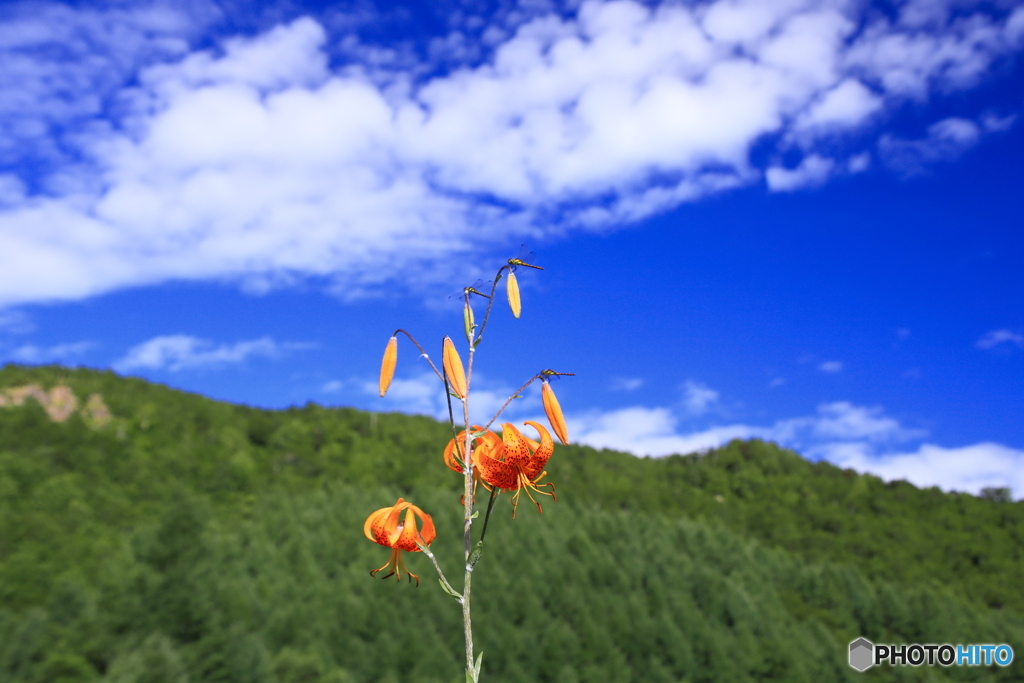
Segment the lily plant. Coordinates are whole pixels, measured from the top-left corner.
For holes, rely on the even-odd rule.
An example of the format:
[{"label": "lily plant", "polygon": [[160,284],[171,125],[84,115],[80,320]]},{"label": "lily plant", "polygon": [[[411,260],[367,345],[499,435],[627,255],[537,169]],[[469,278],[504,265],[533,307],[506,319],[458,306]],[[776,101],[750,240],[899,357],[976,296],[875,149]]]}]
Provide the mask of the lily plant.
[{"label": "lily plant", "polygon": [[[547,496],[556,501],[554,483],[541,481],[546,475],[545,467],[554,451],[554,442],[548,430],[537,421],[524,422],[536,431],[539,441],[522,434],[512,423],[503,423],[500,436],[489,429],[505,410],[528,386],[537,381],[542,382],[542,404],[552,431],[563,444],[569,444],[568,430],[559,404],[549,380],[571,373],[542,370],[523,384],[483,426],[470,423],[470,391],[475,355],[490,317],[498,284],[503,279],[510,310],[517,320],[521,314],[521,296],[515,272],[520,267],[544,270],[531,263],[533,255],[524,246],[518,257],[509,260],[497,271],[488,295],[478,284],[462,290],[464,332],[468,346],[465,366],[452,338],[445,336],[442,341],[442,360],[440,369],[410,333],[402,329],[396,330],[387,343],[380,372],[379,396],[384,397],[391,384],[397,363],[398,334],[406,335],[428,362],[442,384],[446,396],[453,437],[443,451],[443,460],[448,467],[463,476],[464,484],[462,497],[464,566],[461,590],[457,590],[446,577],[437,559],[429,547],[437,535],[431,516],[400,497],[393,506],[382,508],[368,516],[364,524],[364,533],[368,539],[392,549],[391,557],[385,565],[370,572],[372,577],[387,570],[382,578],[394,576],[400,581],[404,574],[418,585],[419,577],[407,569],[401,551],[424,553],[431,561],[437,571],[442,589],[459,603],[462,609],[465,640],[466,683],[479,683],[483,652],[474,653],[471,607],[471,582],[473,573],[481,558],[488,524],[497,497],[503,492],[510,493],[514,520],[522,492],[543,512],[539,497]],[[481,483],[490,493],[478,540],[473,542],[472,528],[479,515],[476,505],[476,490]],[[487,300],[485,313],[479,326],[475,321],[473,296]],[[455,405],[461,405],[461,432],[456,426]]]}]

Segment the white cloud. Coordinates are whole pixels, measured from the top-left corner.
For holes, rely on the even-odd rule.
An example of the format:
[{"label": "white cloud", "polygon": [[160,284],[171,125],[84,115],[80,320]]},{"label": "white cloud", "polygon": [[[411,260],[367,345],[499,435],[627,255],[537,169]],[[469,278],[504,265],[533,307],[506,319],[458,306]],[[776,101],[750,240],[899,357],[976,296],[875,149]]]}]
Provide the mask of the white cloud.
[{"label": "white cloud", "polygon": [[840,361],[825,361],[818,365],[819,371],[830,374],[835,374],[841,372],[843,369],[843,363]]},{"label": "white cloud", "polygon": [[766,435],[767,431],[744,425],[733,425],[718,427],[695,433],[681,434],[676,431],[677,419],[668,408],[632,407],[608,412],[567,416],[567,426],[573,442],[600,448],[606,448],[654,457],[677,453],[691,453],[711,449],[736,438],[747,438]]},{"label": "white cloud", "polygon": [[957,448],[946,448],[931,444],[923,444],[914,452],[878,454],[856,445],[831,449],[826,458],[838,466],[875,474],[889,480],[904,479],[920,487],[937,486],[945,490],[956,490],[977,494],[985,487],[1011,487],[1018,500],[1024,492],[1024,451],[988,442]]},{"label": "white cloud", "polygon": [[926,432],[902,427],[896,419],[883,416],[883,408],[857,406],[845,401],[818,405],[817,415],[809,418],[799,418],[781,421],[774,426],[773,431],[776,436],[791,443],[794,439],[817,440],[826,439],[865,440],[873,442],[883,442],[904,441],[908,439],[925,436]]},{"label": "white cloud", "polygon": [[803,113],[796,126],[797,130],[806,129],[849,129],[867,121],[870,116],[882,109],[884,103],[882,98],[872,92],[862,83],[856,79],[848,78],[821,96],[819,100]]},{"label": "white cloud", "polygon": [[867,151],[850,157],[847,163],[847,170],[852,174],[860,173],[868,169],[871,163],[871,155]]},{"label": "white cloud", "polygon": [[615,377],[611,384],[611,389],[614,391],[623,391],[630,392],[640,388],[645,381],[641,378]]},{"label": "white cloud", "polygon": [[[188,39],[198,34],[218,13],[212,4],[200,2],[143,5],[116,7],[79,7],[47,2],[9,4],[0,23],[0,93],[0,165],[29,161],[74,164],[80,136],[96,134],[95,127],[105,107],[120,107],[118,100],[128,79],[142,66],[155,60],[176,58],[188,52]],[[0,190],[0,202],[10,198]],[[10,187],[0,180],[0,188]]]},{"label": "white cloud", "polygon": [[710,388],[704,384],[691,380],[687,380],[683,387],[684,394],[683,405],[690,414],[699,415],[708,411],[718,400],[720,395],[718,391]]},{"label": "white cloud", "polygon": [[10,353],[10,357],[17,362],[37,364],[51,362],[68,361],[81,356],[91,348],[96,346],[95,342],[85,341],[61,344],[48,347],[40,347],[30,344],[21,346],[15,349]]},{"label": "white cloud", "polygon": [[916,140],[909,140],[890,135],[883,136],[879,142],[879,153],[888,165],[899,172],[910,175],[922,172],[927,166],[936,162],[953,160],[978,142],[982,134],[981,126],[974,122],[960,117],[950,117],[929,126],[926,137]]},{"label": "white cloud", "polygon": [[[444,387],[440,379],[430,370],[411,377],[394,379],[386,395],[374,409],[385,411],[397,410],[403,412],[430,416],[446,422],[449,417]],[[486,424],[505,403],[514,392],[516,388],[490,383],[484,374],[474,370],[470,398],[470,419],[475,424]],[[495,424],[499,426],[501,422],[535,418],[523,417],[540,411],[539,385],[534,385],[535,392],[529,390],[520,398],[513,400]],[[379,387],[377,381],[358,380],[363,395],[379,396]],[[456,400],[452,405],[456,423],[461,424],[463,420],[460,403]]]},{"label": "white cloud", "polygon": [[975,346],[980,349],[987,350],[1005,343],[1013,344],[1024,349],[1024,335],[1019,334],[1007,329],[1001,329],[989,332],[976,342]]},{"label": "white cloud", "polygon": [[[110,290],[169,280],[232,279],[255,291],[321,276],[342,296],[363,296],[412,266],[428,266],[440,259],[579,229],[602,229],[647,217],[687,201],[765,179],[773,191],[794,191],[864,167],[865,151],[844,147],[843,133],[881,124],[905,100],[972,87],[997,61],[1021,48],[1020,13],[1005,18],[971,6],[953,14],[909,9],[893,22],[851,0],[715,1],[693,6],[585,1],[569,19],[535,7],[491,48],[457,32],[436,43],[434,53],[451,67],[428,78],[429,65],[382,54],[392,47],[348,45],[349,63],[332,68],[327,48],[335,41],[315,19],[302,18],[252,37],[227,39],[218,49],[188,50],[217,11],[201,3],[187,9],[80,10],[56,5],[12,15],[0,25],[0,126],[8,147],[0,152],[0,168],[32,158],[39,178],[0,177],[0,305],[87,297]],[[902,173],[959,153],[999,126],[988,112],[980,124],[965,118],[939,120],[920,141],[882,134],[878,154]],[[779,139],[775,159],[799,143],[804,159],[796,168],[759,168],[751,162],[751,149],[765,139]],[[424,267],[418,289],[447,278],[443,269]]]},{"label": "white cloud", "polygon": [[[412,378],[397,378],[393,379],[387,394],[381,401],[380,410],[395,410],[408,413],[426,415],[447,421],[448,416],[444,393],[444,387],[440,380],[433,373],[424,373]],[[364,382],[363,391],[369,395],[379,395],[379,385],[375,382]]]},{"label": "white cloud", "polygon": [[1010,129],[1018,118],[1016,114],[1001,116],[993,112],[985,112],[979,119],[980,124],[984,130],[991,132],[1002,132]]},{"label": "white cloud", "polygon": [[835,165],[834,160],[820,156],[816,154],[811,154],[804,158],[796,168],[792,169],[776,166],[770,168],[765,172],[768,188],[774,191],[792,191],[803,188],[819,186],[827,180]]},{"label": "white cloud", "polygon": [[0,174],[0,206],[13,205],[19,204],[24,201],[27,191],[26,184],[18,177],[9,173],[4,174]]},{"label": "white cloud", "polygon": [[180,370],[218,367],[230,364],[239,364],[254,356],[274,358],[290,351],[310,348],[311,344],[290,342],[278,343],[269,337],[226,344],[217,345],[209,341],[181,334],[155,337],[130,349],[126,355],[112,366],[121,373],[139,369],[165,369],[175,373]]},{"label": "white cloud", "polygon": [[863,407],[840,401],[819,406],[815,415],[781,420],[767,427],[740,424],[722,425],[691,432],[679,430],[677,417],[667,408],[634,407],[611,411],[568,415],[567,422],[573,442],[600,448],[607,448],[653,457],[701,452],[721,446],[734,439],[758,438],[775,442],[813,458],[822,458],[838,466],[875,474],[889,480],[904,479],[920,487],[939,486],[944,489],[978,493],[984,487],[1011,486],[1019,498],[1024,489],[1024,451],[993,443],[982,443],[960,448],[947,448],[922,442],[913,450],[901,449],[897,444],[920,440],[928,436],[925,430],[905,427],[878,407]]}]

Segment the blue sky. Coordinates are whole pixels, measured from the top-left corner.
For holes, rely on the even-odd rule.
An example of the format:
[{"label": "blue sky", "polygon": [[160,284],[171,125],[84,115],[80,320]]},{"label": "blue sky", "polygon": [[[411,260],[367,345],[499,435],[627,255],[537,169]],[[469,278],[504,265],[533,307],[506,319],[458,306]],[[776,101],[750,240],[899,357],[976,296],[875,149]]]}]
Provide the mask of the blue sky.
[{"label": "blue sky", "polygon": [[[380,355],[393,329],[403,327],[439,356],[441,335],[461,336],[461,313],[447,298],[529,244],[546,270],[520,273],[524,310],[520,321],[498,306],[476,366],[474,410],[480,418],[541,367],[577,373],[556,385],[575,441],[655,456],[709,448],[739,436],[771,439],[813,458],[926,485],[973,492],[993,484],[1024,492],[1024,283],[1024,139],[1019,118],[1024,100],[1024,7],[1019,2],[790,0],[659,3],[525,0],[513,2],[385,3],[211,3],[5,3],[0,10],[0,349],[4,362],[63,363],[117,370],[223,399],[270,407],[315,403],[441,415],[441,395],[425,364],[403,339],[396,381],[386,400],[375,396]],[[540,413],[539,396],[529,392],[507,415],[518,422]]]}]

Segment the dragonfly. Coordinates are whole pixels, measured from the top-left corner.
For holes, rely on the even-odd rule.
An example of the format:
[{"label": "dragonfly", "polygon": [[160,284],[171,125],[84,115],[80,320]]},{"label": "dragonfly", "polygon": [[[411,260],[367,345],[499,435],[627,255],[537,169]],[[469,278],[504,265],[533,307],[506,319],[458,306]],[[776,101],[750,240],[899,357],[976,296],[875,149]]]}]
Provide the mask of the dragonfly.
[{"label": "dragonfly", "polygon": [[545,268],[531,264],[536,257],[536,254],[530,250],[525,244],[522,244],[519,252],[517,256],[507,260],[509,266],[511,271],[515,272],[517,267],[521,266],[542,270]]},{"label": "dragonfly", "polygon": [[492,280],[485,281],[478,279],[473,285],[463,288],[458,292],[448,297],[450,302],[463,302],[468,295],[475,294],[489,299],[490,295],[486,293],[491,290]]},{"label": "dragonfly", "polygon": [[542,376],[545,380],[550,381],[556,381],[564,376],[575,376],[575,373],[558,372],[550,369],[546,369],[539,372],[538,374]]}]

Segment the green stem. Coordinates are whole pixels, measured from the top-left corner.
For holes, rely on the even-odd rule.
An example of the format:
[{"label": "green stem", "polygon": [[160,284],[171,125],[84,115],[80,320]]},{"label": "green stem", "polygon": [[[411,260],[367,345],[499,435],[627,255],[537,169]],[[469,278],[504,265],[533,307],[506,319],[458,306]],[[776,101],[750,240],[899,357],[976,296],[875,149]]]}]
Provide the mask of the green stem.
[{"label": "green stem", "polygon": [[475,683],[477,679],[474,664],[474,651],[471,614],[471,580],[475,563],[470,563],[471,551],[471,530],[473,518],[474,499],[471,425],[469,411],[469,394],[472,378],[473,363],[475,354],[474,344],[470,343],[467,368],[466,395],[462,400],[465,431],[463,468],[464,478],[464,552],[465,567],[462,600],[466,657],[467,679]]},{"label": "green stem", "polygon": [[488,528],[489,519],[497,496],[500,491],[496,486],[491,491],[491,495],[489,500],[487,509],[484,520],[479,543],[482,544]]},{"label": "green stem", "polygon": [[443,374],[434,364],[427,353],[414,337],[410,333],[403,329],[399,328],[392,334],[396,337],[398,333],[402,333],[420,350],[422,357],[426,359],[428,363],[440,379],[444,380]]},{"label": "green stem", "polygon": [[541,378],[542,374],[538,373],[523,385],[511,396],[507,400],[484,427],[485,430],[489,429],[494,422],[513,400],[521,395],[522,391],[526,389],[531,384]]},{"label": "green stem", "polygon": [[482,335],[489,319],[494,300],[496,289],[502,273],[506,269],[510,270],[510,266],[501,266],[493,281],[492,287],[485,314],[476,337],[476,341],[471,345],[471,349],[482,339]]},{"label": "green stem", "polygon": [[455,591],[445,576],[435,556],[429,549],[429,547],[417,541],[417,545],[424,554],[427,555],[434,565],[444,588],[449,594],[457,598],[461,603],[462,597],[457,591]]}]

